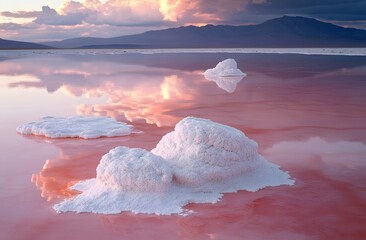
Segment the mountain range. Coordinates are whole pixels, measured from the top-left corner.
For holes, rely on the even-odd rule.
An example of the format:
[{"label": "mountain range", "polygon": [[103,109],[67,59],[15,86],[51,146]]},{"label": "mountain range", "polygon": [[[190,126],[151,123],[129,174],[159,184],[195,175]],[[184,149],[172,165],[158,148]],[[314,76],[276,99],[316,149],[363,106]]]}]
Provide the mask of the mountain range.
[{"label": "mountain range", "polygon": [[[62,41],[47,42],[43,42],[38,45],[29,45],[29,47],[23,43],[17,48],[43,48],[46,46],[53,48],[232,48],[279,47],[366,47],[366,30],[351,28],[347,28],[310,18],[301,17],[283,16],[255,25],[232,26],[228,25],[208,25],[200,27],[192,26],[187,26],[162,30],[149,31],[139,34],[109,38],[101,38],[87,37],[67,39]],[[0,43],[0,49],[9,48],[14,48],[15,43],[9,46],[3,39]]]},{"label": "mountain range", "polygon": [[40,44],[34,43],[17,41],[7,40],[0,38],[0,49],[48,49],[52,48],[52,47]]}]

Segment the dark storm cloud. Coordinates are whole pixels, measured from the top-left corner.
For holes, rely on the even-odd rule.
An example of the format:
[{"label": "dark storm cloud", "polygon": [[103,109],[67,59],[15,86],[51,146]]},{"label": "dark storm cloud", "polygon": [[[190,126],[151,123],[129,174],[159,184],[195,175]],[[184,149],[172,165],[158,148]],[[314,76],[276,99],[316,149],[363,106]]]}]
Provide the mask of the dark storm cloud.
[{"label": "dark storm cloud", "polygon": [[295,14],[305,16],[320,18],[325,20],[344,21],[351,21],[366,20],[366,0],[295,0],[267,0],[265,4],[249,5],[248,12],[253,14],[268,15],[266,14],[274,15],[278,15]]},{"label": "dark storm cloud", "polygon": [[180,23],[188,22],[192,23],[199,22],[198,16],[205,14],[211,15],[211,23],[216,24],[231,24],[235,25],[260,23],[267,20],[285,15],[295,15],[315,18],[322,20],[349,26],[362,27],[366,18],[366,0],[229,0],[195,0],[195,7],[191,9],[185,8],[184,14],[180,14]]}]

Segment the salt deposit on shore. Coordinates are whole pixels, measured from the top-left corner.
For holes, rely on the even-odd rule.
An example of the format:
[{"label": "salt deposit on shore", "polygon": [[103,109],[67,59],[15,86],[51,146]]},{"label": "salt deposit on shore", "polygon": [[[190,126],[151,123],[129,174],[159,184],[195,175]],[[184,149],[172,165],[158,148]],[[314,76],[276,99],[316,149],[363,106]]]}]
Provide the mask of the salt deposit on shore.
[{"label": "salt deposit on shore", "polygon": [[179,49],[75,49],[35,50],[4,50],[0,51],[0,57],[18,57],[40,55],[68,55],[72,54],[83,55],[113,55],[137,53],[138,54],[154,54],[177,53],[220,53],[263,54],[290,54],[313,55],[343,56],[366,56],[366,48],[192,48],[183,48]]}]

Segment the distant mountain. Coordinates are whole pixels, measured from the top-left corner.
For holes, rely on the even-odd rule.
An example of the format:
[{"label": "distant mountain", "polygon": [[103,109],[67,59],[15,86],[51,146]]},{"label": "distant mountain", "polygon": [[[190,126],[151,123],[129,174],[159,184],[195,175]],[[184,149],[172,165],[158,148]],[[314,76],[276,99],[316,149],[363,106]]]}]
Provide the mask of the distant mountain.
[{"label": "distant mountain", "polygon": [[190,26],[153,31],[150,31],[140,34],[110,38],[77,38],[69,39],[57,42],[44,42],[43,44],[59,48],[147,48],[214,48],[225,47],[229,48],[262,47],[366,47],[366,31],[358,29],[341,27],[330,23],[322,22],[312,18],[283,16],[285,17],[273,19],[257,25],[239,26],[215,25],[208,25],[201,27]]},{"label": "distant mountain", "polygon": [[152,31],[139,34],[109,38],[100,38],[88,37],[67,39],[62,41],[44,42],[39,44],[35,43],[6,40],[0,38],[0,49],[37,49],[60,48],[170,48],[233,48],[272,47],[366,47],[366,30],[351,28],[345,28],[330,23],[322,22],[312,18],[284,16],[284,17],[273,19],[257,25],[236,26],[222,25],[208,25],[201,27],[191,26]]},{"label": "distant mountain", "polygon": [[52,48],[52,47],[34,43],[26,42],[15,41],[2,39],[0,37],[0,49],[4,50],[7,49],[47,49]]}]

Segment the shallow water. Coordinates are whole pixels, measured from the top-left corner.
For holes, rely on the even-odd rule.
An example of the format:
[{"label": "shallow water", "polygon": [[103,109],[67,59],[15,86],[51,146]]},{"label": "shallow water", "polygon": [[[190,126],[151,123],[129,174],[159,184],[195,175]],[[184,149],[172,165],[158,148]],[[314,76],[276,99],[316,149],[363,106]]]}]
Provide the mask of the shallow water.
[{"label": "shallow water", "polygon": [[[0,61],[0,149],[1,153],[0,184],[1,188],[0,223],[0,239],[181,239],[262,239],[266,238],[277,239],[366,239],[366,57],[348,56],[326,56],[282,54],[183,53],[145,54],[128,53],[120,54],[77,54],[67,52],[62,54],[2,54]],[[73,213],[56,214],[52,208],[53,204],[78,193],[67,188],[79,180],[95,177],[95,169],[102,155],[117,146],[139,147],[151,150],[164,134],[171,131],[176,123],[186,116],[203,117],[238,128],[259,143],[259,151],[267,159],[282,166],[296,181],[296,185],[268,188],[252,193],[242,191],[224,196],[218,204],[190,204],[186,208],[195,212],[188,216],[161,216],[125,213],[114,215],[77,214]],[[130,122],[145,133],[122,137],[91,140],[71,139],[61,139],[53,140],[41,137],[17,135],[14,128],[23,123],[36,120],[44,116],[72,116],[76,114],[110,116],[122,121]],[[238,67],[248,75],[237,84],[234,92],[230,93],[202,76],[204,70],[229,57],[237,59]]]}]

